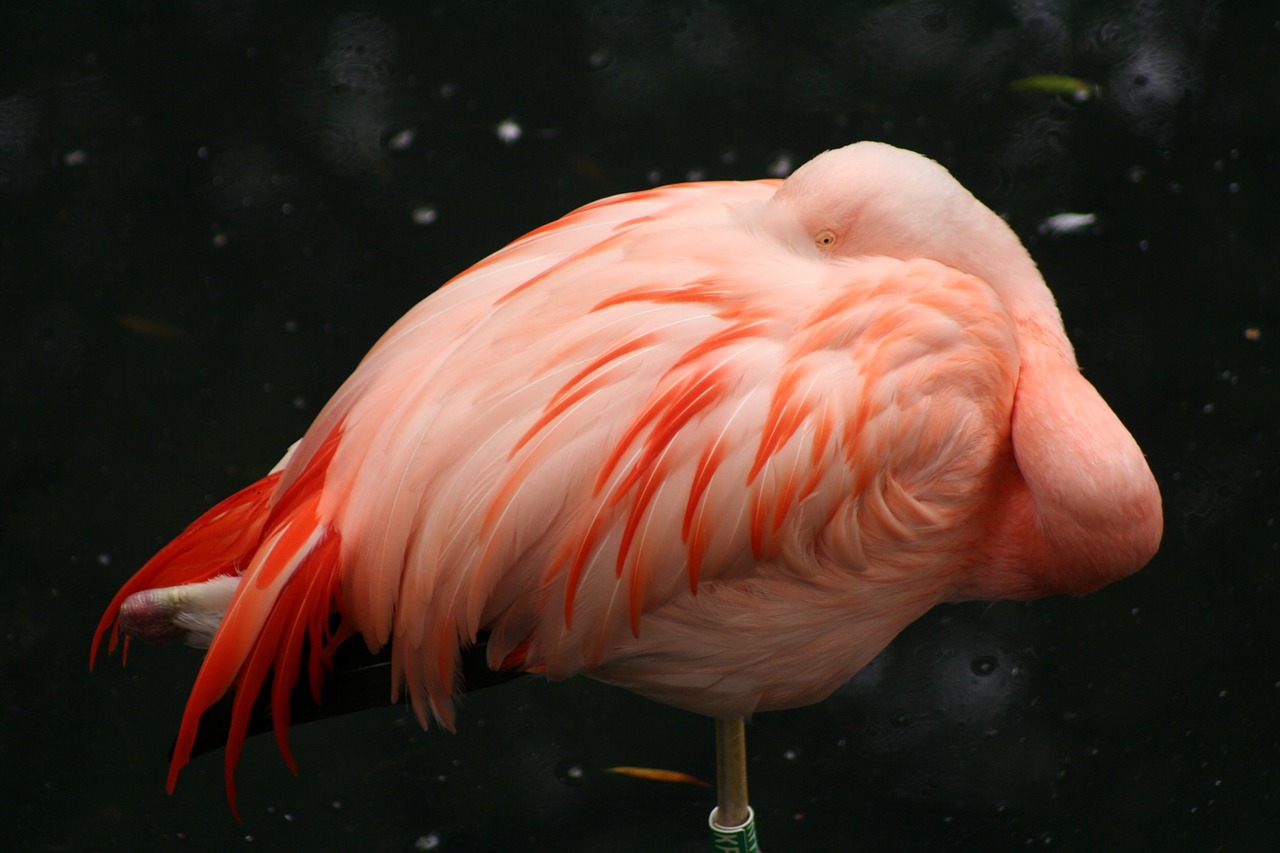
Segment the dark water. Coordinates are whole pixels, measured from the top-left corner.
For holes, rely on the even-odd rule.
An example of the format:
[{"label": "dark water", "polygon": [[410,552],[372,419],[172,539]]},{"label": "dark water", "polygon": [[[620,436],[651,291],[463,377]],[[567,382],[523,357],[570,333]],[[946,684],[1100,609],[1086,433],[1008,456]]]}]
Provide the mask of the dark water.
[{"label": "dark water", "polygon": [[[603,767],[632,763],[712,776],[710,723],[595,684],[524,681],[469,698],[456,735],[422,731],[397,707],[298,730],[293,740],[302,775],[290,777],[267,738],[248,745],[239,771],[243,827],[227,814],[217,754],[193,763],[170,798],[163,793],[166,754],[198,656],[185,648],[136,649],[125,671],[114,658],[87,673],[88,638],[106,600],[135,567],[204,508],[270,467],[386,325],[447,277],[528,229],[601,195],[684,178],[758,178],[860,137],[889,141],[939,158],[1022,233],[1058,296],[1085,370],[1141,441],[1165,493],[1168,535],[1154,564],[1134,578],[1089,598],[945,607],[929,615],[835,698],[809,710],[761,715],[749,729],[753,798],[767,850],[1255,850],[1280,836],[1277,449],[1280,25],[1267,4],[1199,2],[597,3],[291,3],[191,0],[185,3],[49,3],[0,14],[0,345],[3,541],[0,581],[0,801],[5,845],[21,850],[706,850],[707,791],[604,774]],[[1088,100],[1008,83],[1046,72],[1078,77],[1101,90]],[[1093,212],[1096,223],[1071,234],[1041,233],[1049,215]]]}]

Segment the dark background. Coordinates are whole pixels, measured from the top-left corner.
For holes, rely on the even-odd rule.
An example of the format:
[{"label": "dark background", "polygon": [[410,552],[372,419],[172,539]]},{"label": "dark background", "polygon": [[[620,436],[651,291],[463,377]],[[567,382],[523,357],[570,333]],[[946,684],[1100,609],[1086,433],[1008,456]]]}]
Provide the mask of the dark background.
[{"label": "dark background", "polygon": [[[834,698],[810,709],[761,715],[749,729],[753,801],[767,850],[1254,850],[1280,837],[1280,659],[1277,623],[1277,343],[1280,27],[1272,4],[1244,2],[643,2],[266,3],[261,0],[33,3],[0,13],[0,789],[4,844],[23,850],[705,850],[709,791],[604,774],[603,767],[630,763],[712,776],[711,723],[581,679],[555,685],[531,679],[470,697],[456,734],[420,731],[402,707],[298,729],[293,741],[302,774],[289,776],[268,738],[249,744],[239,770],[243,827],[228,816],[218,754],[192,763],[171,798],[163,793],[166,756],[199,655],[185,648],[135,648],[127,670],[113,657],[87,673],[88,640],[108,597],[145,558],[209,505],[269,469],[385,327],[449,276],[531,228],[602,195],[687,178],[751,178],[783,173],[821,150],[866,137],[917,149],[940,160],[1021,233],[1057,295],[1084,369],[1139,439],[1164,490],[1167,530],[1161,554],[1138,576],[1087,598],[940,607]],[[1089,99],[1009,84],[1050,72],[1098,86]],[[1059,212],[1096,213],[1096,225],[1066,235],[1040,227]]]}]

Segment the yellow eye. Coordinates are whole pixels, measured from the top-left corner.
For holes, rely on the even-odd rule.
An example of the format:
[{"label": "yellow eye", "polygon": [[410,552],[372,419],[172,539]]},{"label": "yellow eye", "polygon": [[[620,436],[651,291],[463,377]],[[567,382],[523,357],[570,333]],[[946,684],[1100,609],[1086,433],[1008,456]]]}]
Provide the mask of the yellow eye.
[{"label": "yellow eye", "polygon": [[816,235],[815,239],[815,243],[819,248],[824,249],[832,247],[836,241],[836,235],[831,230],[823,230]]}]

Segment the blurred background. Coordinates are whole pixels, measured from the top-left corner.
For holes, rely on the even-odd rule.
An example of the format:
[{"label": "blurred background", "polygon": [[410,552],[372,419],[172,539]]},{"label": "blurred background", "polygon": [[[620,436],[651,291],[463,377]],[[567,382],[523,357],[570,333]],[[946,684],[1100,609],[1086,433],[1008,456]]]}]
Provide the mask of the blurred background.
[{"label": "blurred background", "polygon": [[555,684],[529,679],[469,697],[456,734],[420,730],[404,708],[392,707],[296,730],[299,777],[289,775],[268,737],[248,744],[238,773],[243,826],[228,815],[219,753],[192,762],[171,798],[163,792],[168,748],[200,656],[187,648],[134,648],[127,670],[114,656],[87,672],[90,635],[111,594],[137,566],[208,506],[268,470],[388,324],[453,274],[528,230],[603,195],[679,180],[779,177],[825,148],[876,138],[938,158],[1022,235],[1056,293],[1085,371],[1136,435],[1164,489],[1167,531],[1161,553],[1143,573],[1091,597],[939,607],[833,698],[813,708],[760,715],[748,729],[753,800],[766,850],[1255,850],[1280,837],[1280,656],[1277,625],[1278,451],[1280,16],[1271,4],[1201,0],[963,0],[735,2],[311,2],[117,0],[8,5],[0,18],[0,804],[6,846],[21,850],[705,851],[710,791],[604,773],[612,765],[647,765],[713,778],[711,723],[581,679]]}]

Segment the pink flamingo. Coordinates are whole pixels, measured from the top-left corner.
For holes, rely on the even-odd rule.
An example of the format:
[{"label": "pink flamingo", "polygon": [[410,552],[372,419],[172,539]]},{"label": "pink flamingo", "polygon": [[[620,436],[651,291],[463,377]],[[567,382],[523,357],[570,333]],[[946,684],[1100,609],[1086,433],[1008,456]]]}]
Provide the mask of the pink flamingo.
[{"label": "pink flamingo", "polygon": [[582,673],[671,705],[724,719],[819,702],[860,669],[903,628],[938,602],[1088,592],[1136,571],[1153,556],[1163,532],[1159,490],[1137,444],[1078,368],[1051,293],[1013,231],[931,159],[882,144],[864,142],[820,155],[785,180],[680,184],[606,198],[539,228],[472,267],[415,307],[386,333],[271,474],[213,507],[148,562],[116,595],[97,629],[93,656],[107,628],[150,640],[180,639],[208,649],[185,709],[167,783],[171,791],[207,708],[234,689],[226,762],[228,794],[248,715],[270,672],[276,737],[287,762],[288,695],[304,663],[317,696],[332,649],[357,633],[372,650],[391,646],[391,698],[406,689],[419,722],[452,726],[460,654],[487,631],[487,665],[563,678]]}]

